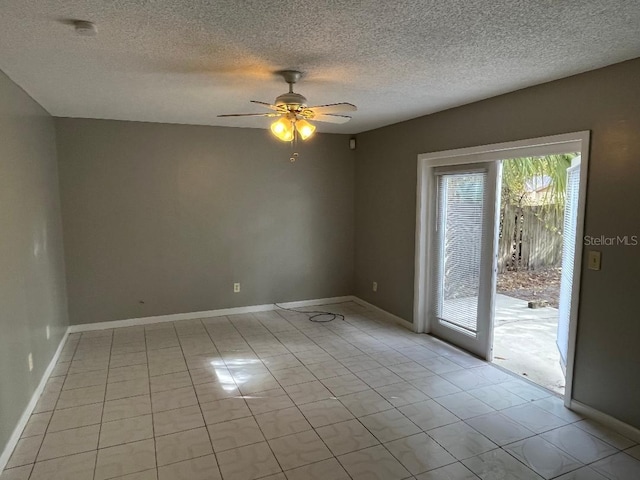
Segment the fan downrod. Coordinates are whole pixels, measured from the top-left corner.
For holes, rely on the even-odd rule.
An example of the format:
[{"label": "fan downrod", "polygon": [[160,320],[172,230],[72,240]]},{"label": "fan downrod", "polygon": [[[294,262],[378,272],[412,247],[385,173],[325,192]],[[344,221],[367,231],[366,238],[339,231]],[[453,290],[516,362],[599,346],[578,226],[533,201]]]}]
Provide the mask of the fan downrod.
[{"label": "fan downrod", "polygon": [[286,83],[290,84],[291,87],[300,80],[303,74],[299,71],[295,70],[283,70],[279,72],[278,72],[284,79]]}]

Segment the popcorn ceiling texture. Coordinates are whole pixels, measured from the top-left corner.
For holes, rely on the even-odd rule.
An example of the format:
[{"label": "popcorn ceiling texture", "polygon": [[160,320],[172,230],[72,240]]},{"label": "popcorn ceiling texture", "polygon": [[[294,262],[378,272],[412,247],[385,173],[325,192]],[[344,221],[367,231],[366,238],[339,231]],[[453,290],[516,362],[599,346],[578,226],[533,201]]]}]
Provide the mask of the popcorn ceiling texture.
[{"label": "popcorn ceiling texture", "polygon": [[[296,68],[307,73],[296,89],[314,104],[348,101],[360,107],[351,122],[343,125],[320,125],[320,132],[356,133],[640,56],[640,4],[635,0],[506,0],[356,1],[192,0],[186,1],[136,0],[3,0],[0,18],[0,68],[55,116],[252,127],[267,127],[268,119],[218,119],[218,113],[261,112],[260,107],[248,103],[252,99],[271,102],[288,88],[274,70]],[[74,35],[70,19],[95,21],[99,32],[95,38]]]}]

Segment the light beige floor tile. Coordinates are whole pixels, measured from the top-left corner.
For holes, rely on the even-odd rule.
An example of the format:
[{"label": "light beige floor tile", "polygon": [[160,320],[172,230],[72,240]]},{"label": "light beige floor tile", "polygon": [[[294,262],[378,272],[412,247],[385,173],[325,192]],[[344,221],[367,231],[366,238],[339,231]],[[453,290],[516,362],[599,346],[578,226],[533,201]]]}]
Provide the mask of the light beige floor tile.
[{"label": "light beige floor tile", "polygon": [[438,398],[438,397],[455,393],[462,391],[461,389],[445,379],[437,375],[434,375],[429,377],[418,380],[414,380],[410,382],[411,384],[431,398]]},{"label": "light beige floor tile", "polygon": [[213,448],[216,453],[226,450],[264,441],[265,439],[260,428],[253,417],[247,417],[238,419],[214,424],[208,427],[209,434],[212,442]]},{"label": "light beige floor tile", "polygon": [[176,463],[158,468],[158,480],[219,480],[222,478],[214,455],[209,455]]},{"label": "light beige floor tile", "polygon": [[122,476],[118,477],[112,480],[158,480],[158,472],[156,468],[151,469]]},{"label": "light beige floor tile", "polygon": [[279,370],[291,368],[301,366],[302,364],[293,354],[289,353],[285,353],[285,354],[273,356],[268,357],[263,360],[264,365],[272,372]]},{"label": "light beige floor tile", "polygon": [[405,382],[402,378],[385,367],[382,367],[355,373],[359,378],[372,388],[376,388],[380,387]]},{"label": "light beige floor tile", "polygon": [[37,455],[43,441],[44,435],[38,435],[29,437],[19,440],[5,468],[12,468],[31,464],[35,462]]},{"label": "light beige floor tile", "polygon": [[205,403],[222,399],[227,398],[237,397],[241,395],[240,391],[235,384],[226,384],[217,382],[215,383],[207,383],[195,385],[196,394],[199,402],[201,403]]},{"label": "light beige floor tile", "polygon": [[154,393],[188,387],[192,386],[191,378],[188,371],[184,371],[169,374],[150,377],[150,388],[152,393]]},{"label": "light beige floor tile", "polygon": [[422,429],[427,430],[459,421],[460,419],[432,399],[421,402],[397,408],[401,412]]},{"label": "light beige floor tile", "polygon": [[103,370],[67,375],[64,382],[62,389],[67,390],[78,388],[102,385],[106,384],[107,378],[107,369]]},{"label": "light beige floor tile", "polygon": [[317,462],[332,457],[332,455],[320,438],[313,430],[303,432],[274,439],[268,442],[276,457],[279,463],[284,470],[290,470],[307,464]]},{"label": "light beige floor tile", "polygon": [[39,435],[43,435],[46,431],[50,421],[53,412],[44,412],[42,413],[32,414],[29,419],[29,420],[22,433],[21,438],[24,438]]},{"label": "light beige floor tile", "polygon": [[32,413],[41,413],[46,412],[53,411],[56,406],[60,394],[61,393],[57,391],[51,392],[47,392],[45,389],[39,399]]},{"label": "light beige floor tile", "polygon": [[385,444],[385,446],[392,454],[411,474],[415,475],[456,462],[456,459],[434,440],[424,433],[423,433],[399,439]]},{"label": "light beige floor tile", "polygon": [[330,390],[333,395],[338,396],[346,395],[369,389],[368,385],[353,374],[349,374],[336,377],[333,377],[321,380],[321,383]]},{"label": "light beige floor tile", "polygon": [[293,402],[282,388],[277,388],[266,391],[254,393],[245,397],[248,406],[253,414],[255,415],[281,409],[289,408],[294,406]]},{"label": "light beige floor tile", "polygon": [[240,390],[243,395],[250,395],[254,393],[278,388],[281,386],[278,382],[268,370],[266,373],[252,374],[244,380],[241,381],[237,375],[233,376]]},{"label": "light beige floor tile", "polygon": [[156,459],[154,443],[154,439],[150,439],[137,442],[110,447],[98,450],[98,454],[95,475],[95,480],[104,480],[156,468]]},{"label": "light beige floor tile", "polygon": [[[625,453],[639,460],[640,460],[640,445],[636,445],[636,446],[630,448],[626,450],[625,449]],[[579,458],[575,455],[572,455],[577,458]]]},{"label": "light beige floor tile", "polygon": [[113,352],[110,358],[109,367],[114,368],[135,365],[147,365],[147,358],[144,345],[143,345],[141,350],[136,352],[115,354]]},{"label": "light beige floor tile", "polygon": [[553,480],[607,480],[607,478],[594,470],[590,467],[583,467],[581,468],[560,476]]},{"label": "light beige floor tile", "polygon": [[554,478],[563,474],[580,468],[583,465],[578,461],[541,437],[536,435],[535,437],[528,438],[504,447],[505,450],[544,478]]},{"label": "light beige floor tile", "polygon": [[116,367],[110,367],[108,371],[108,377],[107,382],[112,383],[137,380],[148,382],[149,379],[148,368],[146,364],[139,364],[137,365],[132,365]]},{"label": "light beige floor tile", "polygon": [[152,409],[154,413],[168,410],[190,406],[197,405],[198,401],[193,386],[189,386],[182,388],[152,393],[151,397],[152,403]]},{"label": "light beige floor tile", "polygon": [[150,395],[143,395],[141,396],[129,397],[122,399],[104,402],[103,422],[118,420],[152,413],[151,412],[151,400]]},{"label": "light beige floor tile", "polygon": [[229,398],[207,403],[201,405],[202,412],[206,423],[208,425],[250,416],[251,412],[243,398]]},{"label": "light beige floor tile", "polygon": [[273,371],[272,374],[281,386],[286,386],[314,381],[317,379],[305,366],[301,365],[295,367]]},{"label": "light beige floor tile", "polygon": [[395,407],[398,407],[420,402],[429,399],[427,395],[410,384],[406,382],[404,382],[376,388],[375,390],[390,403]]},{"label": "light beige floor tile", "polygon": [[31,474],[33,468],[32,464],[27,465],[10,469],[5,469],[0,475],[0,480],[28,480]]},{"label": "light beige floor tile", "polygon": [[319,381],[314,381],[308,383],[298,384],[285,387],[285,391],[291,398],[296,405],[300,405],[328,399],[335,396]]},{"label": "light beige floor tile", "polygon": [[199,405],[192,406],[158,412],[153,414],[153,424],[155,436],[160,436],[205,426],[202,414]]},{"label": "light beige floor tile", "polygon": [[469,390],[468,393],[497,410],[501,410],[528,402],[526,400],[498,385],[489,385],[480,388]]},{"label": "light beige floor tile", "polygon": [[416,476],[416,480],[478,480],[478,477],[461,463],[457,462],[457,463],[452,464],[429,471],[420,475]]},{"label": "light beige floor tile", "polygon": [[156,439],[157,465],[162,466],[214,453],[206,427],[192,430],[186,431],[158,437]]},{"label": "light beige floor tile", "polygon": [[[74,359],[71,363],[68,372],[69,375],[94,371],[100,371],[108,369],[109,356],[104,356],[102,357],[87,358],[78,360]],[[87,355],[91,355],[88,352]]]},{"label": "light beige floor tile", "polygon": [[263,442],[225,451],[218,454],[217,457],[224,480],[251,480],[273,474],[279,473],[281,469],[271,450],[266,442]]},{"label": "light beige floor tile", "polygon": [[585,431],[594,436],[595,436],[618,449],[625,449],[635,444],[635,442],[600,424],[592,420],[587,419],[574,423],[573,425]]},{"label": "light beige floor tile", "polygon": [[258,415],[255,418],[266,438],[270,439],[301,432],[312,428],[312,427],[297,407],[291,407],[286,409],[273,411]]},{"label": "light beige floor tile", "polygon": [[37,461],[41,461],[84,452],[96,449],[98,444],[98,437],[100,429],[100,425],[93,425],[50,433],[46,434],[39,452]]},{"label": "light beige floor tile", "polygon": [[344,375],[347,375],[351,373],[347,368],[337,361],[332,361],[334,362],[330,362],[315,364],[307,365],[307,369],[318,379],[321,380]]},{"label": "light beige floor tile", "polygon": [[36,463],[31,474],[30,480],[93,480],[96,460],[96,451],[77,454]]},{"label": "light beige floor tile", "polygon": [[461,462],[482,479],[493,479],[497,471],[505,478],[517,480],[538,480],[542,478],[530,469],[503,450],[498,449],[467,459]]},{"label": "light beige floor tile", "polygon": [[107,384],[106,395],[106,399],[107,401],[142,395],[151,393],[150,392],[148,379],[140,379],[136,380],[130,380]]},{"label": "light beige floor tile", "polygon": [[172,373],[187,371],[187,366],[184,359],[178,359],[174,360],[167,360],[153,361],[149,360],[148,366],[150,376],[163,375],[167,374]]},{"label": "light beige floor tile", "polygon": [[396,480],[405,479],[411,475],[383,446],[376,446],[354,452],[338,457],[338,460],[354,480]]},{"label": "light beige floor tile", "polygon": [[428,431],[429,436],[434,439],[450,453],[459,460],[478,455],[499,447],[497,445],[468,425],[463,422],[456,423],[434,429]]},{"label": "light beige floor tile", "polygon": [[421,365],[412,361],[407,362],[393,365],[388,365],[388,369],[406,381],[419,380],[434,375],[434,373],[430,371]]},{"label": "light beige floor tile", "polygon": [[48,427],[48,432],[55,432],[67,429],[76,428],[84,426],[99,424],[102,418],[103,406],[102,402],[94,404],[86,405],[66,409],[58,410],[54,412]]},{"label": "light beige floor tile", "polygon": [[381,442],[389,442],[404,437],[420,433],[420,429],[413,423],[398,411],[394,409],[381,412],[367,416],[362,417],[358,420]]},{"label": "light beige floor tile", "polygon": [[119,356],[128,354],[139,353],[144,353],[146,358],[146,346],[144,342],[132,342],[134,343],[116,344],[112,345],[112,356]]},{"label": "light beige floor tile", "polygon": [[333,458],[299,467],[295,469],[286,471],[286,476],[288,480],[324,480],[328,479],[335,480],[350,480],[350,477],[344,469],[335,458]]},{"label": "light beige floor tile", "polygon": [[570,455],[585,464],[594,462],[602,458],[615,454],[618,450],[614,447],[595,437],[583,430],[572,425],[568,425],[545,433],[540,436],[550,442]]},{"label": "light beige floor tile", "polygon": [[300,405],[298,406],[311,425],[315,428],[331,424],[340,422],[354,418],[352,414],[336,399],[331,399]]},{"label": "light beige floor tile", "polygon": [[568,422],[530,403],[511,407],[501,411],[501,413],[522,425],[535,433],[540,433],[560,427],[567,424]]},{"label": "light beige floor tile", "polygon": [[[210,366],[207,368],[191,369],[186,373],[189,373],[191,377],[193,385],[196,385],[204,383],[220,383],[220,379],[216,371],[216,368]],[[230,377],[225,383],[229,385],[235,385],[235,381]]]},{"label": "light beige floor tile", "polygon": [[105,396],[105,385],[86,387],[63,391],[61,392],[56,405],[56,409],[61,409],[74,407],[96,403],[100,403],[104,402]]},{"label": "light beige floor tile", "polygon": [[461,419],[466,419],[493,412],[493,408],[466,392],[460,392],[454,394],[443,396],[435,399],[436,402],[443,406],[448,410]]},{"label": "light beige floor tile", "polygon": [[51,376],[52,377],[63,376],[67,375],[69,367],[70,367],[70,361],[68,362],[63,362],[59,361],[56,365],[52,371]]},{"label": "light beige floor tile", "polygon": [[371,389],[339,397],[340,402],[347,407],[347,408],[355,417],[359,417],[394,408],[391,404],[383,398],[380,394]]},{"label": "light beige floor tile", "polygon": [[139,441],[153,437],[154,433],[151,415],[145,415],[102,423],[100,433],[99,444],[99,448],[104,448],[117,445]]},{"label": "light beige floor tile", "polygon": [[335,456],[341,455],[369,447],[379,444],[378,440],[356,419],[337,423],[315,429],[316,431]]}]

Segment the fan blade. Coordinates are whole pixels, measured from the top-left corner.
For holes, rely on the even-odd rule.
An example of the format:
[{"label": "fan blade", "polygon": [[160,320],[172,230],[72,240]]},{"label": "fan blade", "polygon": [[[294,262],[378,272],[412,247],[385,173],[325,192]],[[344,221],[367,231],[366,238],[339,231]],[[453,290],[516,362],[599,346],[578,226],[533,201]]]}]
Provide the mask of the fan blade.
[{"label": "fan blade", "polygon": [[217,115],[217,117],[275,117],[280,115],[276,113],[249,113],[247,114],[231,114]]},{"label": "fan blade", "polygon": [[358,109],[355,105],[348,103],[337,103],[333,104],[314,106],[308,107],[304,110],[312,110],[316,114],[327,114],[342,113],[355,111]]},{"label": "fan blade", "polygon": [[252,100],[249,101],[252,103],[253,103],[261,105],[273,110],[280,111],[283,109],[281,108],[283,107],[274,105],[264,102]]},{"label": "fan blade", "polygon": [[348,122],[352,118],[349,116],[340,115],[324,114],[316,115],[309,120],[313,121],[329,123],[340,124]]}]

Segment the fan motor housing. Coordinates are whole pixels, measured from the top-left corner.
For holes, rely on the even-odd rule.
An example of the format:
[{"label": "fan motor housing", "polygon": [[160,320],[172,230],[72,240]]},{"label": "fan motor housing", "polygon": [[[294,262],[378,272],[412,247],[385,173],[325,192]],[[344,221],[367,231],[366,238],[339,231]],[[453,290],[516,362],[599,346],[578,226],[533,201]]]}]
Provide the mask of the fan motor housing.
[{"label": "fan motor housing", "polygon": [[285,105],[296,106],[299,108],[303,108],[307,106],[307,99],[303,95],[296,93],[292,92],[288,92],[278,96],[275,101],[275,105]]}]

